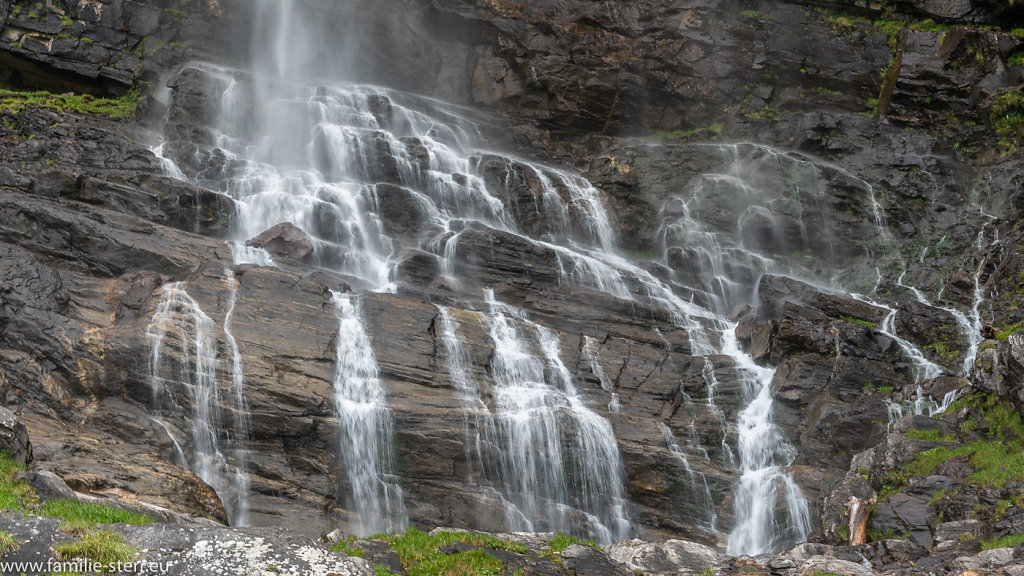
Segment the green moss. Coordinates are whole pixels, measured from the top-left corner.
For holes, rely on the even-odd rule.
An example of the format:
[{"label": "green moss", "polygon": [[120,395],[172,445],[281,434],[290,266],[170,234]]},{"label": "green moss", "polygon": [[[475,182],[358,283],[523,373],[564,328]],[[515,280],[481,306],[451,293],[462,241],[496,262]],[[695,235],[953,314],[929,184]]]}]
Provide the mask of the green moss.
[{"label": "green moss", "polygon": [[843,544],[849,542],[849,525],[844,524],[837,527],[837,534],[840,540],[840,543]]},{"label": "green moss", "polygon": [[1024,329],[1024,320],[1015,324],[1008,326],[1001,330],[997,332],[996,337],[997,340],[1007,340],[1013,333]]},{"label": "green moss", "polygon": [[1018,145],[1024,138],[1024,90],[1018,87],[1004,92],[996,96],[990,111],[990,120],[999,140],[1000,149],[1004,153],[1012,153],[1016,151]]},{"label": "green moss", "polygon": [[1024,534],[1012,534],[1000,538],[982,541],[981,544],[982,550],[989,550],[997,548],[1013,548],[1020,544],[1024,543]]},{"label": "green moss", "polygon": [[561,552],[571,545],[578,544],[595,548],[600,550],[600,546],[592,540],[581,540],[573,536],[561,533],[557,533],[549,542],[548,548],[542,554],[542,556],[550,556]]},{"label": "green moss", "polygon": [[873,25],[877,31],[887,36],[889,46],[894,52],[898,49],[899,35],[906,26],[905,22],[896,20],[882,19],[874,22]]},{"label": "green moss", "polygon": [[665,140],[685,140],[689,139],[695,135],[706,135],[712,138],[716,138],[722,135],[724,128],[724,124],[719,121],[708,126],[695,128],[687,130],[663,131],[659,131],[652,134],[649,138]]},{"label": "green moss", "polygon": [[873,322],[859,318],[854,317],[849,315],[840,315],[840,319],[844,321],[849,322],[855,323],[866,327],[871,329],[875,329],[877,325]]},{"label": "green moss", "polygon": [[948,434],[942,434],[937,430],[921,430],[914,429],[906,431],[905,435],[906,437],[916,439],[940,442],[955,442],[956,440],[955,436]]},{"label": "green moss", "polygon": [[123,535],[118,532],[106,530],[100,530],[88,534],[79,540],[71,542],[57,544],[53,546],[55,554],[60,561],[70,561],[77,558],[83,558],[102,564],[123,563],[128,562],[135,558],[139,550],[124,541]]},{"label": "green moss", "polygon": [[960,355],[960,351],[951,347],[947,342],[941,341],[936,341],[925,346],[923,348],[932,350],[940,357],[948,361],[953,361]]},{"label": "green moss", "polygon": [[16,114],[29,107],[40,108],[48,108],[68,112],[104,116],[117,119],[131,118],[135,115],[140,94],[134,90],[119,98],[104,98],[96,97],[86,94],[56,94],[44,91],[32,92],[26,92],[0,89],[0,112],[8,112]]},{"label": "green moss", "polygon": [[[965,458],[974,471],[965,480],[970,483],[987,488],[1002,488],[1005,483],[1013,481],[1024,481],[1024,427],[1021,417],[1009,403],[993,395],[985,394],[975,394],[956,401],[947,412],[952,413],[969,406],[980,412],[987,426],[987,437],[971,443],[953,447],[941,446],[918,454],[915,459],[888,475],[884,481],[880,495],[883,499],[901,490],[911,478],[930,474],[941,464],[956,456]],[[978,424],[973,418],[961,425],[961,429],[967,431],[977,429]]]},{"label": "green moss", "polygon": [[64,499],[45,501],[38,509],[38,514],[62,519],[61,528],[67,531],[82,532],[99,524],[113,524],[117,523],[138,525],[156,523],[157,520],[149,516],[130,512],[97,503],[86,503]]},{"label": "green moss", "polygon": [[379,564],[374,567],[375,576],[395,576],[388,566]]},{"label": "green moss", "polygon": [[869,528],[866,535],[869,542],[874,542],[891,539],[895,537],[895,533],[894,529],[890,528],[884,531]]},{"label": "green moss", "polygon": [[743,17],[758,20],[769,19],[766,15],[754,10],[744,10],[739,13]]}]

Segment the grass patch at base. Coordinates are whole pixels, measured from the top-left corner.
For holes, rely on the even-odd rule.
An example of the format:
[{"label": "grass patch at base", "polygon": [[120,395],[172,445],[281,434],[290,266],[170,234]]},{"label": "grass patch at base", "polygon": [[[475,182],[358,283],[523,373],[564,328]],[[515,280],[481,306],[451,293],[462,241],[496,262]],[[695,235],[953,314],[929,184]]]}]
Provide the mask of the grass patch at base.
[{"label": "grass patch at base", "polygon": [[0,452],[0,509],[9,509],[25,511],[36,506],[38,502],[38,497],[35,491],[27,481],[14,479],[15,474],[26,469],[23,465],[12,459],[7,452]]},{"label": "grass patch at base", "polygon": [[[527,548],[521,544],[500,539],[488,534],[472,532],[440,531],[430,534],[411,528],[404,533],[375,535],[367,539],[386,542],[398,555],[404,570],[408,576],[496,576],[502,572],[502,563],[482,550],[472,550],[447,554],[441,552],[440,548],[458,543],[522,554],[527,554]],[[375,568],[376,576],[387,576],[392,573],[387,567],[379,565]],[[351,547],[352,542],[347,539],[335,545],[337,551],[345,552],[344,547]]]},{"label": "grass patch at base", "polygon": [[123,563],[128,562],[135,558],[139,551],[138,549],[124,541],[123,535],[117,532],[106,530],[99,530],[85,535],[78,541],[57,544],[53,547],[58,560],[65,562],[80,558],[103,564]]},{"label": "grass patch at base", "polygon": [[541,556],[550,556],[561,552],[571,545],[578,544],[598,549],[602,549],[594,540],[582,540],[570,535],[562,533],[558,533],[550,540],[548,548]]},{"label": "grass patch at base", "polygon": [[446,555],[441,554],[428,557],[422,561],[405,569],[406,576],[499,576],[503,570],[502,562],[482,550],[477,549]]},{"label": "grass patch at base", "polygon": [[62,518],[61,528],[65,530],[82,532],[99,524],[147,524],[156,523],[157,520],[149,516],[130,512],[97,503],[86,503],[64,499],[45,501],[36,512],[41,515]]}]

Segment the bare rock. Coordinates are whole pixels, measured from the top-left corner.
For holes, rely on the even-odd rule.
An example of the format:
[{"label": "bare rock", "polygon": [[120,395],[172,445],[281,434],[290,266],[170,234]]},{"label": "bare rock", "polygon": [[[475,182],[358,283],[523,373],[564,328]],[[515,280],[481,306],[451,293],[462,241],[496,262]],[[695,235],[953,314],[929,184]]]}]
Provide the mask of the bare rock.
[{"label": "bare rock", "polygon": [[25,425],[16,415],[5,408],[0,407],[0,450],[6,451],[13,459],[23,465],[27,465],[32,462],[33,454],[32,448]]},{"label": "bare rock", "polygon": [[290,222],[284,222],[274,226],[248,241],[247,245],[262,248],[274,256],[282,259],[289,260],[305,264],[312,264],[314,248],[311,240],[305,232]]}]

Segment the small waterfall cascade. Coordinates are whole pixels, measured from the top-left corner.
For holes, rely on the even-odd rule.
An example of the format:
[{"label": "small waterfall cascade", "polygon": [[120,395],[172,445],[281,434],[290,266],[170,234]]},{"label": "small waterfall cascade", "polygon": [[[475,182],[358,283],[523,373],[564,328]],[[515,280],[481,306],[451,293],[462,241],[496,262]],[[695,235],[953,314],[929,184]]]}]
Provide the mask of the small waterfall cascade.
[{"label": "small waterfall cascade", "polygon": [[[771,381],[774,375],[774,369],[756,365],[749,356],[741,353],[734,335],[729,331],[724,333],[723,350],[734,358],[744,389],[744,397],[748,403],[738,415],[738,441],[741,476],[734,496],[735,526],[729,535],[727,552],[732,555],[753,555],[770,552],[778,548],[780,543],[805,540],[811,529],[811,514],[808,503],[793,480],[792,475],[784,471],[784,467],[790,465],[796,457],[796,450],[785,439],[772,421]],[[775,506],[780,498],[786,503],[784,507]]]},{"label": "small waterfall cascade", "polygon": [[484,467],[484,445],[485,439],[492,442],[495,434],[494,423],[488,407],[481,397],[481,393],[476,379],[472,377],[469,371],[470,361],[465,347],[459,337],[460,324],[448,307],[438,306],[441,323],[441,338],[447,356],[449,377],[463,404],[466,457],[470,472],[469,482],[476,483],[484,479],[474,477],[474,469]]},{"label": "small waterfall cascade", "polygon": [[261,266],[271,267],[275,266],[272,256],[264,249],[247,245],[241,242],[234,241],[228,243],[232,254],[233,262],[235,266],[250,264]]},{"label": "small waterfall cascade", "polygon": [[627,516],[622,466],[611,424],[587,407],[579,396],[570,373],[560,357],[560,344],[557,334],[527,319],[525,312],[497,301],[491,290],[484,296],[490,308],[490,334],[494,349],[491,366],[495,400],[495,418],[500,449],[497,455],[504,497],[516,505],[517,517],[508,519],[513,529],[567,531],[587,534],[598,542],[609,543],[628,537],[631,531]]},{"label": "small waterfall cascade", "polygon": [[[669,427],[663,423],[658,423],[665,439],[667,447],[676,457],[688,477],[691,487],[691,495],[694,505],[701,509],[706,518],[707,526],[712,532],[716,531],[717,515],[705,475],[693,470],[683,450],[679,445]],[[702,456],[707,459],[706,451]]]},{"label": "small waterfall cascade", "polygon": [[615,389],[615,385],[607,375],[600,363],[599,356],[599,348],[594,339],[585,335],[582,350],[582,355],[587,362],[594,376],[598,378],[602,388],[609,393],[610,397],[608,408],[609,412],[617,413],[621,412],[621,407],[618,396]]},{"label": "small waterfall cascade", "polygon": [[[231,410],[235,425],[235,437],[232,443],[236,460],[232,464],[225,454],[223,436],[222,400],[218,380],[218,348],[214,322],[188,293],[184,281],[163,285],[161,298],[147,330],[151,350],[150,363],[152,402],[155,419],[171,437],[180,453],[192,471],[214,489],[227,511],[233,525],[245,525],[248,521],[248,478],[245,470],[243,433],[247,436],[248,409],[241,411]],[[191,406],[191,457],[186,457],[179,440],[174,437],[165,417],[185,406]],[[237,368],[233,368],[232,393],[242,408],[246,406],[241,386],[241,368],[236,355]],[[229,311],[225,331],[230,333]],[[229,338],[230,345],[237,351],[234,339]],[[233,287],[231,305],[233,312],[234,294]],[[238,369],[237,382],[233,374]]]},{"label": "small waterfall cascade", "polygon": [[363,323],[359,301],[353,297],[332,291],[332,299],[339,317],[339,328],[336,347],[336,370],[334,382],[334,404],[339,423],[339,467],[349,483],[350,509],[358,517],[355,522],[357,533],[362,536],[403,530],[407,524],[406,515],[399,479],[393,474],[393,427],[391,414],[385,403],[385,391],[380,380],[379,371],[369,337]]},{"label": "small waterfall cascade", "polygon": [[[875,260],[891,258],[891,247],[886,243],[880,246],[842,236],[839,230],[859,230],[858,238],[887,237],[884,220],[872,186],[838,166],[793,152],[782,152],[763,144],[698,144],[693,152],[707,156],[719,166],[693,179],[682,191],[663,203],[657,235],[666,263],[680,275],[674,280],[704,295],[714,310],[727,312],[747,301],[762,273],[782,274],[795,277],[828,279],[833,286],[858,285],[872,272]],[[857,217],[860,223],[850,223],[851,217]]]},{"label": "small waterfall cascade", "polygon": [[231,354],[231,384],[230,393],[233,436],[229,438],[228,444],[235,456],[234,493],[235,501],[230,508],[233,512],[232,525],[246,527],[249,523],[249,505],[250,479],[247,472],[249,441],[252,426],[249,405],[245,395],[243,362],[238,345],[231,331],[231,323],[238,297],[238,282],[231,270],[225,270],[230,289],[229,305],[223,323],[223,332]]}]

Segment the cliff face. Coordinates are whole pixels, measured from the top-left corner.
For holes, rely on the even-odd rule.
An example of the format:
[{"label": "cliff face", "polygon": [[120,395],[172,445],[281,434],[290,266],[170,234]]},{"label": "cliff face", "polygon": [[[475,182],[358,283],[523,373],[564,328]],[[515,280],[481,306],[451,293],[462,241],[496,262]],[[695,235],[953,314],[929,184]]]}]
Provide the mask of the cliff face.
[{"label": "cliff face", "polygon": [[[991,338],[1021,323],[1021,94],[1024,19],[1017,6],[983,2],[903,3],[878,7],[842,2],[487,2],[308,2],[318,26],[346,37],[345,45],[327,42],[294,64],[447,100],[474,110],[433,103],[432,118],[473,120],[480,148],[516,150],[519,156],[473,150],[453,181],[479,179],[514,222],[514,229],[468,218],[442,231],[422,192],[437,154],[426,137],[399,137],[398,111],[427,105],[399,92],[357,92],[377,126],[358,148],[392,271],[393,293],[369,292],[358,298],[393,422],[395,467],[410,522],[500,531],[509,527],[499,479],[469,450],[487,425],[472,416],[454,373],[481,383],[478,399],[494,412],[501,366],[495,301],[522,311],[504,313],[518,330],[554,331],[558,355],[583,406],[612,426],[633,530],[649,538],[680,537],[721,545],[734,522],[741,413],[748,403],[747,371],[722,345],[709,354],[695,333],[715,330],[714,320],[680,323],[678,306],[650,288],[661,281],[678,300],[721,313],[751,357],[774,371],[775,423],[796,452],[785,465],[815,510],[812,538],[839,543],[849,495],[867,500],[893,471],[933,444],[915,445],[890,423],[893,408],[975,386],[1021,406],[1020,352]],[[353,523],[352,480],[340,472],[336,397],[339,320],[335,294],[365,288],[343,261],[356,240],[337,224],[342,205],[311,215],[306,232],[280,228],[256,242],[272,253],[276,266],[241,263],[230,247],[252,215],[230,196],[242,163],[223,138],[224,94],[239,89],[235,117],[260,117],[260,79],[226,67],[261,52],[257,3],[93,2],[33,4],[0,0],[0,79],[11,86],[115,94],[142,89],[139,119],[119,121],[50,108],[2,109],[0,177],[0,372],[4,405],[18,412],[29,428],[37,467],[58,472],[75,490],[135,497],[223,522],[237,510],[179,456],[195,451],[196,404],[188,330],[169,338],[155,379],[154,328],[170,283],[178,281],[209,321],[224,430],[241,435],[228,414],[233,365],[242,365],[249,414],[244,466],[251,480],[249,518],[254,525],[284,525],[312,534]],[[565,246],[591,233],[572,178],[526,159],[574,165],[592,184],[632,272],[621,291],[602,282],[591,260],[567,256]],[[970,485],[967,473],[947,470],[907,501],[887,502],[868,527],[930,546],[942,521],[968,520],[970,505],[947,506],[937,520],[934,495]],[[1020,504],[998,505],[1024,478],[1014,478],[996,494],[974,496],[987,515],[985,538],[1019,533]],[[860,467],[871,469],[871,489],[841,492]],[[455,318],[464,359],[449,346],[445,313]],[[573,213],[560,224],[546,207],[552,194]],[[571,453],[578,429],[562,420],[556,433]],[[159,142],[181,172],[174,177],[151,149]],[[253,120],[230,137],[255,137],[268,127]],[[172,391],[162,410],[155,406],[157,385]],[[958,431],[957,414],[941,433]]]}]

